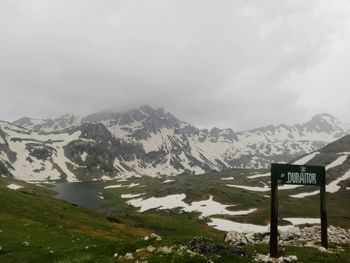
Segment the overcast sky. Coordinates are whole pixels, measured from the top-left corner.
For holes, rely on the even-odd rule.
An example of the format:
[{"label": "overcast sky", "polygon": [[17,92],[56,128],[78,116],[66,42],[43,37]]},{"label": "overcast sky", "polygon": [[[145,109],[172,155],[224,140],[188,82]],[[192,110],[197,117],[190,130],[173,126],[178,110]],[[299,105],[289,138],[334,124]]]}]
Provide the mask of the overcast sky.
[{"label": "overcast sky", "polygon": [[82,115],[101,110],[112,109],[117,111],[148,104],[154,107],[163,107],[179,118],[201,127],[230,127],[237,131],[270,124],[306,122],[313,114],[327,112],[344,121],[350,122],[350,0],[220,0],[216,1],[196,0],[123,1],[113,0],[0,0],[0,119],[12,121],[23,116],[41,117],[54,117],[68,112]]}]

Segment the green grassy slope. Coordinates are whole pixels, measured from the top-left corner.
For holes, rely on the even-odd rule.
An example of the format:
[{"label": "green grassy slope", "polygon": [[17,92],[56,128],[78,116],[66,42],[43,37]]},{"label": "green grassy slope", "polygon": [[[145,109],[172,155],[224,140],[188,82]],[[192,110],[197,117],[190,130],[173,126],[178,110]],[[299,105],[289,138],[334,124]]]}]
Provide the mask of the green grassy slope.
[{"label": "green grassy slope", "polygon": [[16,191],[5,188],[4,186],[11,182],[0,178],[0,244],[1,248],[0,253],[0,262],[54,262],[59,259],[69,257],[74,258],[75,255],[85,254],[89,252],[104,259],[111,258],[116,251],[117,244],[121,241],[130,240],[136,237],[141,237],[150,232],[141,228],[131,228],[122,224],[113,223],[108,221],[104,216],[88,210],[84,208],[78,207],[67,202],[56,200],[50,196],[50,192],[37,187],[20,182],[15,184],[26,186],[25,188]]},{"label": "green grassy slope", "polygon": [[[252,179],[247,178],[247,176],[266,172],[266,171],[231,169],[223,172],[210,173],[203,175],[182,175],[174,177],[175,182],[163,184],[164,178],[133,178],[126,182],[118,183],[112,182],[100,183],[100,190],[103,194],[107,203],[104,210],[122,219],[133,217],[137,221],[141,221],[145,224],[149,218],[160,216],[167,217],[172,217],[174,213],[164,212],[160,212],[154,209],[141,214],[134,211],[138,210],[125,204],[126,200],[121,198],[121,194],[130,194],[145,193],[141,198],[158,197],[174,194],[186,194],[185,202],[200,201],[208,198],[212,195],[214,200],[227,205],[231,204],[236,206],[230,208],[230,210],[244,210],[253,208],[257,208],[257,212],[242,216],[214,216],[233,220],[239,222],[267,225],[269,223],[270,209],[270,192],[255,192],[243,189],[226,186],[229,184],[252,186],[258,186],[262,187],[263,183],[269,184],[270,177],[264,177]],[[320,207],[319,195],[311,196],[300,199],[290,197],[290,195],[302,192],[309,192],[319,189],[306,186],[301,188],[279,191],[279,215],[281,218],[286,217],[319,217],[320,211]],[[339,226],[346,228],[350,228],[350,209],[347,208],[350,201],[350,191],[343,186],[338,192],[331,194],[327,193],[327,204],[329,220],[329,224]],[[104,185],[119,184],[126,185],[132,183],[138,183],[143,187],[103,189]],[[184,213],[176,216],[183,217],[189,216],[193,221],[200,221],[196,215]],[[220,180],[226,177],[234,177],[234,180]],[[216,233],[209,231],[213,237]],[[165,230],[165,234],[172,235],[170,230],[168,234]]]},{"label": "green grassy slope", "polygon": [[[175,182],[164,184],[165,178],[133,178],[125,182],[100,182],[95,185],[102,193],[106,202],[100,214],[64,201],[54,199],[50,190],[10,179],[0,178],[0,262],[52,262],[56,263],[121,262],[135,262],[136,260],[127,261],[113,257],[114,253],[121,255],[131,251],[135,254],[136,249],[152,246],[175,246],[184,245],[195,236],[205,236],[222,243],[225,233],[206,226],[205,219],[199,219],[197,213],[177,213],[173,210],[159,211],[155,209],[140,214],[137,209],[126,204],[126,199],[121,199],[121,194],[146,193],[142,198],[185,193],[187,202],[203,200],[213,195],[215,200],[225,204],[236,204],[230,209],[237,210],[258,207],[258,211],[246,216],[215,216],[248,223],[267,224],[269,220],[269,192],[255,192],[229,187],[225,184],[258,185],[260,181],[267,182],[269,178],[246,179],[248,175],[252,175],[262,171],[237,169],[197,176],[182,175],[173,178]],[[314,217],[319,215],[318,196],[308,197],[301,200],[290,198],[289,194],[299,192],[301,190],[289,190],[280,194],[280,216],[285,217]],[[280,247],[281,255],[296,254],[302,262],[349,262],[350,254],[349,245],[342,245],[343,251],[337,251],[332,254],[323,254],[314,248],[294,247]],[[348,213],[349,193],[343,190],[328,196],[329,220],[331,224],[349,227]],[[208,262],[206,258],[183,256],[173,253],[167,254],[149,253],[137,259],[152,262]],[[268,253],[268,245],[246,246],[247,258],[223,254],[219,257],[214,255],[209,257],[215,262],[251,262],[253,253]],[[131,188],[122,188],[104,189],[105,185],[138,183],[141,185]],[[141,238],[154,232],[162,236],[162,241],[146,241]],[[25,187],[16,191],[5,188],[11,182]],[[223,181],[221,177],[235,177],[234,181]]]}]

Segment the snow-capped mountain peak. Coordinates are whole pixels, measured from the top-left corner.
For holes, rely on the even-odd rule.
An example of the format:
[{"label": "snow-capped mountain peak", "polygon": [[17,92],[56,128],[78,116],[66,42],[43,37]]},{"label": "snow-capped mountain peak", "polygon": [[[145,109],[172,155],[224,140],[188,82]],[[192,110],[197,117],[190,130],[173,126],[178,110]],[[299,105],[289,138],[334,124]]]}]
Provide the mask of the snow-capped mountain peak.
[{"label": "snow-capped mountain peak", "polygon": [[[174,175],[185,172],[201,173],[211,170],[219,170],[232,167],[243,168],[266,168],[272,162],[286,162],[304,154],[313,152],[345,135],[350,133],[350,125],[340,121],[328,114],[318,114],[306,123],[294,125],[273,125],[242,132],[235,132],[231,129],[199,129],[190,124],[179,120],[170,113],[161,108],[155,109],[146,105],[139,108],[123,112],[116,112],[108,111],[91,114],[83,118],[72,115],[64,115],[58,118],[41,120],[27,118],[23,118],[11,124],[5,123],[0,123],[0,161],[6,164],[12,174],[17,177],[45,180],[88,180],[118,176],[143,175],[156,176],[161,174]],[[48,169],[54,170],[54,176],[47,177],[50,173]],[[27,169],[29,176],[23,176]]]},{"label": "snow-capped mountain peak", "polygon": [[329,133],[334,132],[345,131],[350,129],[350,124],[345,123],[340,121],[333,116],[329,114],[325,113],[321,113],[323,114],[318,114],[314,116],[311,120],[303,125],[307,130],[317,132],[324,132]]}]

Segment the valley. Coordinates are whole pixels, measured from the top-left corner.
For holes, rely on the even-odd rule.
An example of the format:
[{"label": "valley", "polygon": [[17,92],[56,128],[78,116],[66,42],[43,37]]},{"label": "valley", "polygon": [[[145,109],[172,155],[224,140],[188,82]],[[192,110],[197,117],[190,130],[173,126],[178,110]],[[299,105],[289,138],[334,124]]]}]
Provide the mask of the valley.
[{"label": "valley", "polygon": [[[330,250],[326,253],[319,251],[319,246],[317,225],[320,221],[319,190],[316,186],[279,185],[279,225],[281,248],[281,256],[295,255],[300,262],[349,262],[350,248],[350,211],[348,207],[350,200],[350,137],[347,125],[328,115],[320,115],[305,125],[270,127],[236,134],[225,130],[206,132],[185,124],[162,110],[145,107],[138,110],[117,115],[111,113],[95,114],[84,119],[66,117],[57,121],[35,121],[26,119],[13,123],[0,122],[0,198],[0,262],[53,262],[58,263],[125,262],[250,262],[255,259],[261,260],[268,252],[268,240],[270,213],[270,172],[268,164],[275,161],[303,165],[320,165],[326,167],[326,183],[328,218],[330,229]],[[245,246],[231,247],[223,240],[230,230],[245,236],[250,240]],[[196,250],[197,246],[210,246],[218,249],[208,252],[200,252],[203,248]],[[299,233],[290,240],[282,239],[290,231]],[[265,158],[255,163],[259,154],[264,154]],[[312,240],[307,238],[311,230]]]},{"label": "valley", "polygon": [[[116,259],[113,254],[124,255],[131,252],[137,258],[136,250],[150,246],[157,247],[186,245],[195,236],[204,236],[221,243],[227,230],[262,233],[268,231],[270,198],[268,191],[254,191],[231,186],[233,182],[239,186],[254,187],[270,183],[266,170],[233,169],[220,172],[214,172],[201,175],[181,175],[174,177],[162,177],[156,178],[144,177],[113,180],[89,183],[89,188],[78,186],[86,183],[66,183],[62,186],[47,185],[43,188],[10,179],[1,178],[1,200],[9,200],[7,206],[0,209],[2,230],[1,234],[12,241],[1,244],[0,258],[12,263],[21,258],[32,258],[39,262],[41,258],[50,259],[54,262],[76,262],[61,260],[66,258],[90,255],[94,262],[133,262],[137,259],[132,260]],[[280,190],[280,229],[292,224],[317,223],[319,217],[318,196],[299,198],[293,196],[308,190],[309,186]],[[267,244],[245,246],[245,250],[248,256],[243,258],[235,256],[225,255],[219,258],[215,255],[195,258],[187,254],[179,257],[176,253],[165,254],[153,252],[151,257],[146,257],[149,262],[165,262],[170,259],[176,262],[206,262],[210,258],[215,262],[230,262],[234,260],[241,262],[250,262],[256,250],[266,254]],[[350,212],[347,205],[350,201],[349,191],[346,184],[342,184],[338,192],[328,194],[329,224],[349,229]],[[345,251],[327,255],[316,253],[316,248],[301,248],[296,254],[300,260],[307,259],[308,250],[321,261],[336,262],[341,258],[347,263],[349,248],[346,243],[342,245]],[[86,201],[83,192],[102,201],[97,205]],[[52,199],[56,195],[51,189],[58,191],[61,197],[80,206]],[[143,240],[152,233],[159,235],[163,240]],[[6,189],[9,183],[24,187],[17,190]],[[43,238],[44,233],[55,236],[55,242],[49,237]],[[95,210],[97,214],[83,208],[85,206]],[[285,249],[295,251],[294,246],[286,246]],[[23,246],[23,242],[29,242],[30,247]],[[29,248],[36,252],[29,257],[30,252]],[[76,244],[65,247],[67,242]],[[19,218],[13,221],[13,217]]]}]

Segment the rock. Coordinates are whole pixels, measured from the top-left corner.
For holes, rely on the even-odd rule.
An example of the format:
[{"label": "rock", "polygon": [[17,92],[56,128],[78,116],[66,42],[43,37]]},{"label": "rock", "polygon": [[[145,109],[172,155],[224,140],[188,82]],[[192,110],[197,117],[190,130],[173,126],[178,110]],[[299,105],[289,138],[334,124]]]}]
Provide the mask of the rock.
[{"label": "rock", "polygon": [[148,246],[147,249],[148,252],[153,253],[156,249],[152,246]]},{"label": "rock", "polygon": [[207,254],[216,253],[220,252],[224,250],[224,246],[220,244],[218,244],[212,240],[207,238],[201,237],[195,237],[194,239],[187,244],[187,248],[192,251],[202,254]]},{"label": "rock", "polygon": [[245,255],[244,251],[240,248],[232,247],[227,247],[210,239],[203,237],[195,237],[194,239],[187,244],[187,248],[192,251],[202,254],[206,255],[211,254],[215,254],[223,252],[226,252],[232,254],[244,256]]},{"label": "rock", "polygon": [[291,262],[296,261],[299,259],[294,255],[287,256],[285,257],[281,256],[278,258],[271,258],[268,253],[268,255],[261,254],[257,254],[254,259],[259,262],[269,262],[276,263]]},{"label": "rock", "polygon": [[161,236],[158,235],[154,233],[153,232],[150,236],[150,239],[153,239],[157,241],[161,241],[162,240]]},{"label": "rock", "polygon": [[158,251],[164,254],[170,254],[174,251],[173,250],[171,247],[163,246],[165,247],[160,247],[159,246]]},{"label": "rock", "polygon": [[231,231],[227,233],[225,237],[225,242],[226,242],[233,246],[240,246],[249,244],[254,243],[254,240],[247,236],[245,236],[245,235],[235,231]]},{"label": "rock", "polygon": [[146,241],[150,240],[149,239],[148,235],[147,237],[146,235],[143,239]]},{"label": "rock", "polygon": [[297,261],[298,260],[297,256],[293,255],[291,255],[287,257],[284,257],[284,261],[289,262]]},{"label": "rock", "polygon": [[141,249],[136,249],[135,253],[136,251],[136,254],[141,253],[147,250],[144,248],[139,248]]},{"label": "rock", "polygon": [[268,244],[270,241],[270,236],[268,235],[269,236],[265,236],[261,242],[261,243],[265,244]]},{"label": "rock", "polygon": [[133,253],[126,253],[124,257],[124,259],[129,260],[133,260],[134,258]]},{"label": "rock", "polygon": [[318,250],[323,253],[328,253],[329,252],[326,248],[322,247],[318,247]]},{"label": "rock", "polygon": [[300,237],[301,236],[301,232],[299,227],[291,226],[284,230],[279,230],[280,240],[287,241],[294,240]]}]

